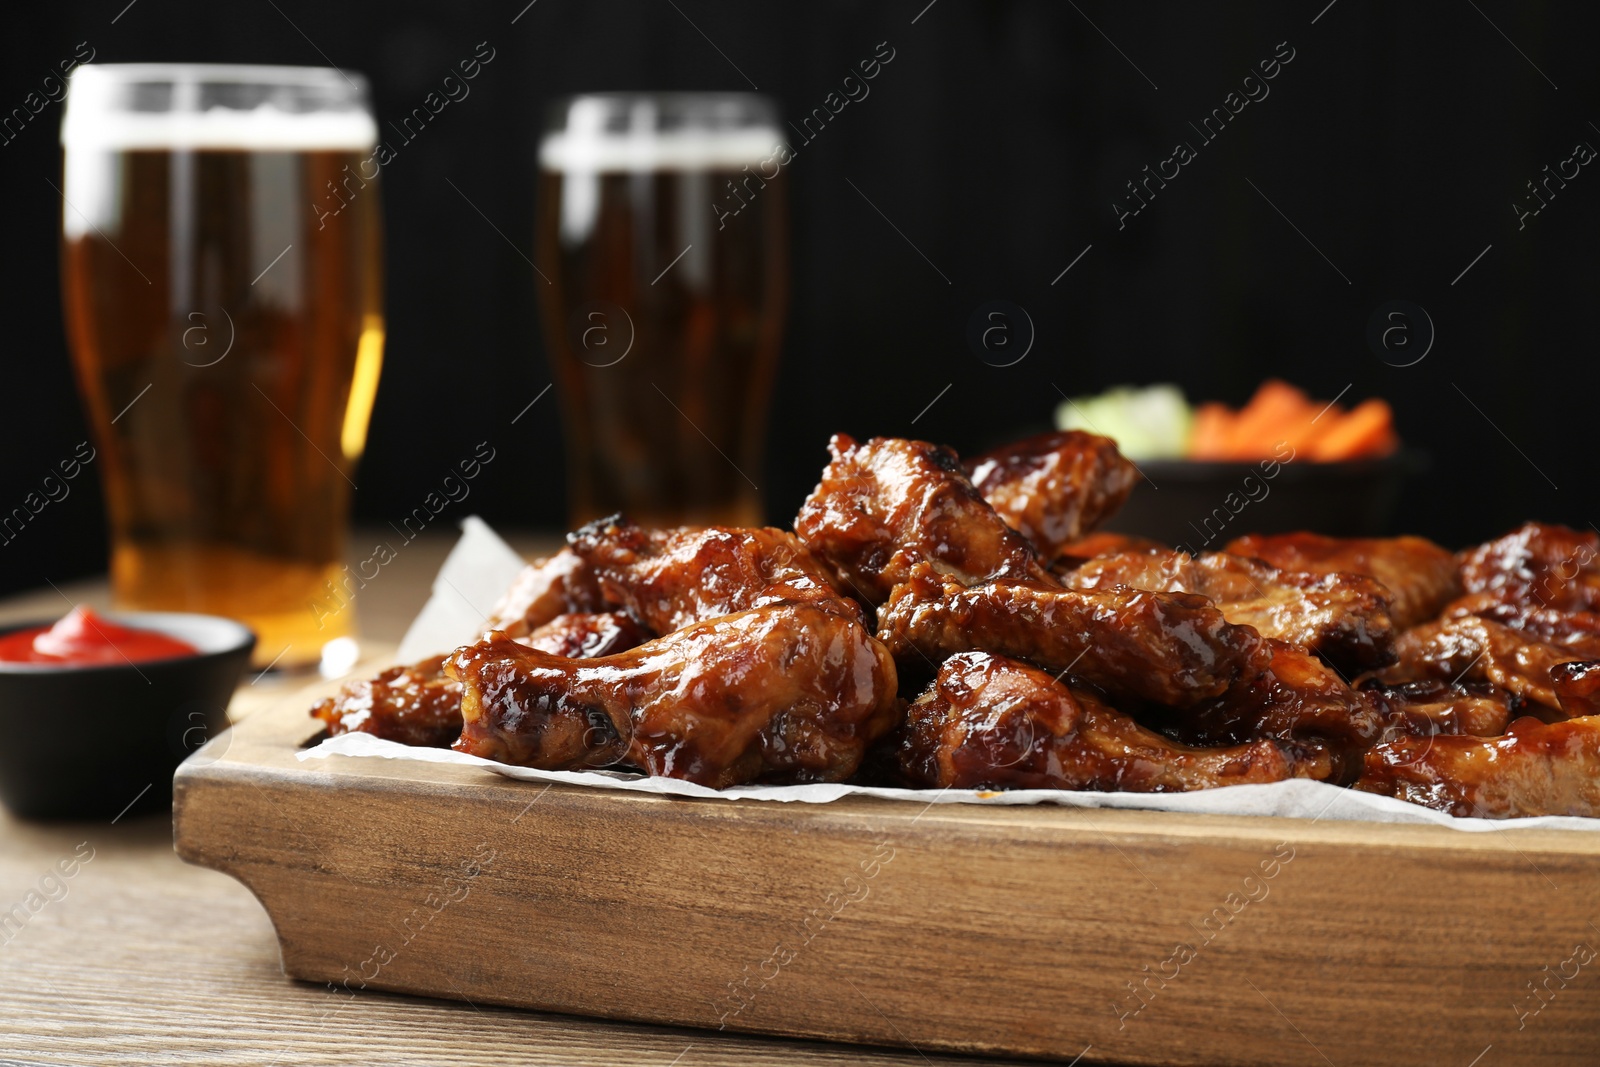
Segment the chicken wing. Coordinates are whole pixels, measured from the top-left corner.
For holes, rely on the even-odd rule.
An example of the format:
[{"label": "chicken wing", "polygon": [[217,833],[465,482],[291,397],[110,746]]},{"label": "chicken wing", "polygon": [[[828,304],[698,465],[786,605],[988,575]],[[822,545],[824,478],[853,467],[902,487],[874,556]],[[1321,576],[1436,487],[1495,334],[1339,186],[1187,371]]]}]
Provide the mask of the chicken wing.
[{"label": "chicken wing", "polygon": [[1551,668],[1551,683],[1562,709],[1568,716],[1575,718],[1600,714],[1600,661],[1591,660],[1560,663]]},{"label": "chicken wing", "polygon": [[837,592],[825,571],[793,534],[773,528],[702,528],[647,531],[615,515],[586,526],[569,536],[570,548],[594,576],[604,601],[628,613],[656,634],[668,634],[694,622],[787,601],[812,603],[860,620],[860,607]]},{"label": "chicken wing", "polygon": [[1004,521],[1030,541],[1046,561],[1061,555],[1066,545],[1098,527],[1121,507],[1139,478],[1136,466],[1119,452],[1115,440],[1081,431],[1063,431],[1036,435],[981,455],[965,464],[973,485]]},{"label": "chicken wing", "polygon": [[[330,736],[361,731],[409,745],[427,747],[448,747],[462,734],[461,684],[444,672],[444,656],[435,656],[412,665],[390,667],[372,679],[345,683],[337,695],[320,701],[310,713],[326,723]],[[556,655],[573,658],[591,658],[623,652],[643,642],[649,636],[629,617],[618,614],[562,614],[518,641],[525,646]]]},{"label": "chicken wing", "polygon": [[1376,538],[1337,538],[1302,532],[1277,535],[1246,535],[1226,545],[1227,553],[1256,558],[1285,571],[1324,573],[1340,572],[1367,575],[1383,583],[1390,595],[1390,614],[1396,627],[1403,630],[1431,619],[1458,593],[1455,557],[1440,546],[1420,537]]},{"label": "chicken wing", "polygon": [[685,779],[718,788],[760,780],[771,782],[838,781],[854,773],[868,744],[898,724],[897,677],[891,656],[855,620],[812,604],[790,603],[704,620],[618,655],[577,661],[532,650],[497,633],[455,652],[446,662],[448,672],[462,683],[464,727],[455,749],[512,764],[551,769],[591,768],[627,764],[651,774]]},{"label": "chicken wing", "polygon": [[532,649],[569,658],[590,659],[613,655],[630,650],[650,639],[653,635],[628,615],[616,612],[571,613],[558,616],[518,642]]},{"label": "chicken wing", "polygon": [[969,788],[1037,788],[1169,792],[1284,780],[1294,774],[1293,763],[1275,744],[1265,740],[1229,748],[1203,749],[1177,744],[1117,712],[1086,691],[1072,688],[1041,671],[1005,657],[978,652],[953,655],[942,664],[936,680],[907,710],[907,722],[896,739],[900,773],[914,787]]},{"label": "chicken wing", "polygon": [[1271,655],[1254,629],[1229,624],[1211,602],[1198,595],[1157,593],[1119,587],[1089,591],[1060,589],[1029,582],[998,580],[970,587],[943,578],[927,563],[917,565],[879,612],[879,637],[903,665],[912,669],[967,651],[984,651],[1025,659],[1054,671],[1067,672],[1104,690],[1114,701],[1130,699],[1186,708],[1225,693],[1242,678],[1263,671]]},{"label": "chicken wing", "polygon": [[311,710],[311,716],[325,722],[330,737],[351,732],[363,732],[411,746],[430,747],[449,747],[461,733],[461,686],[443,673],[443,656],[435,656],[411,665],[390,667],[373,678],[345,683],[336,695],[319,701]]},{"label": "chicken wing", "polygon": [[1442,618],[1477,616],[1522,632],[1529,638],[1564,648],[1587,658],[1600,658],[1600,612],[1543,607],[1533,600],[1505,600],[1496,592],[1477,592],[1468,594],[1448,604],[1441,614]]},{"label": "chicken wing", "polygon": [[1136,535],[1106,531],[1096,531],[1063,545],[1060,557],[1052,565],[1052,573],[1064,573],[1073,569],[1085,560],[1104,555],[1136,551],[1166,551],[1171,547],[1154,539]]},{"label": "chicken wing", "polygon": [[1523,700],[1484,682],[1456,683],[1428,680],[1389,685],[1373,680],[1362,683],[1361,691],[1372,696],[1384,721],[1384,741],[1403,735],[1424,737],[1439,734],[1466,734],[1480,736],[1496,736],[1503,734],[1508,724],[1522,714]]},{"label": "chicken wing", "polygon": [[1353,689],[1326,664],[1300,646],[1268,639],[1264,644],[1271,658],[1265,670],[1241,678],[1224,694],[1195,706],[1178,710],[1147,709],[1145,716],[1167,734],[1187,743],[1206,746],[1239,744],[1262,736],[1298,746],[1308,763],[1316,762],[1319,777],[1341,782],[1352,780],[1359,769],[1359,754],[1384,735],[1385,719],[1373,696]]},{"label": "chicken wing", "polygon": [[894,587],[907,579],[914,564],[928,560],[965,585],[993,577],[1027,578],[1051,583],[1031,544],[1004,521],[970,484],[954,452],[928,443],[894,438],[876,438],[860,445],[847,435],[835,435],[829,443],[833,458],[795,520],[794,531],[815,557],[832,569],[840,589],[874,606],[886,600]]},{"label": "chicken wing", "polygon": [[1564,526],[1529,522],[1508,534],[1460,554],[1459,565],[1462,588],[1469,594],[1489,594],[1502,601],[1564,611],[1600,611],[1600,535],[1592,531],[1577,531]]},{"label": "chicken wing", "polygon": [[1527,711],[1545,717],[1565,717],[1550,672],[1555,665],[1587,659],[1568,649],[1529,639],[1526,634],[1477,616],[1462,616],[1430,622],[1406,632],[1396,640],[1397,663],[1374,674],[1377,679],[1386,683],[1426,680],[1487,682],[1536,706]]},{"label": "chicken wing", "polygon": [[524,636],[562,614],[599,612],[605,610],[599,588],[592,573],[582,559],[568,548],[547,559],[530,564],[522,571],[491,612],[484,628],[503,631],[512,637]]},{"label": "chicken wing", "polygon": [[1376,747],[1366,755],[1364,773],[1354,788],[1394,797],[1455,815],[1494,818],[1551,815],[1600,817],[1600,718],[1588,716],[1547,724],[1529,716],[1516,720],[1501,737],[1445,736],[1397,739]]},{"label": "chicken wing", "polygon": [[1394,627],[1388,612],[1387,590],[1374,579],[1361,575],[1342,573],[1320,574],[1282,571],[1260,561],[1224,553],[1206,553],[1194,558],[1181,551],[1146,551],[1100,556],[1059,577],[1063,587],[1090,590],[1120,585],[1149,591],[1198,593],[1212,600],[1230,623],[1252,626],[1263,636],[1306,646],[1343,671],[1355,672],[1393,662]]},{"label": "chicken wing", "polygon": [[1475,616],[1520,632],[1530,642],[1557,647],[1579,659],[1600,659],[1600,573],[1595,557],[1600,553],[1600,535],[1547,524],[1527,523],[1513,532],[1460,554],[1460,578],[1465,594],[1445,607],[1441,617],[1451,619]]}]

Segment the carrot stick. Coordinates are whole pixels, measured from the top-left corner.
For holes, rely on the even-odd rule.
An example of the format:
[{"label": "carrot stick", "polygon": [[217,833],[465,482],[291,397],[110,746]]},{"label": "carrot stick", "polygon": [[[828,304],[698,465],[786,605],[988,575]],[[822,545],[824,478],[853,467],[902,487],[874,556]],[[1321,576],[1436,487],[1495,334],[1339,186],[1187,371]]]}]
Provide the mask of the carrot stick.
[{"label": "carrot stick", "polygon": [[1247,405],[1239,412],[1229,444],[1228,458],[1246,460],[1271,455],[1277,443],[1308,426],[1319,410],[1302,391],[1280,380],[1273,379],[1263,383]]},{"label": "carrot stick", "polygon": [[1323,462],[1345,460],[1386,454],[1398,448],[1398,439],[1394,431],[1392,409],[1383,399],[1373,398],[1363,402],[1346,414],[1342,415],[1334,425],[1310,445],[1308,458]]},{"label": "carrot stick", "polygon": [[1209,461],[1224,458],[1227,450],[1236,416],[1224,404],[1212,402],[1200,405],[1195,411],[1188,449],[1188,459]]}]

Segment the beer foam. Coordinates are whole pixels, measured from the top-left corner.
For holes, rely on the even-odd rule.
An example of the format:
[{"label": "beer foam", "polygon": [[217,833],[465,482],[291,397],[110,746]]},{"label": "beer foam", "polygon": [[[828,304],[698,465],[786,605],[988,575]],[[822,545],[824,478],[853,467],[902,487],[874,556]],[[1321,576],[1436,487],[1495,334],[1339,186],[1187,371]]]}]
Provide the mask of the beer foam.
[{"label": "beer foam", "polygon": [[369,150],[377,143],[377,127],[371,115],[363,111],[291,113],[266,105],[249,110],[214,108],[203,111],[155,113],[137,112],[110,113],[96,109],[73,109],[70,92],[61,130],[61,143],[65,149],[111,151],[137,149],[232,149],[266,151]]},{"label": "beer foam", "polygon": [[667,169],[690,170],[720,168],[736,169],[768,159],[783,139],[776,127],[765,126],[727,131],[670,131],[637,135],[616,131],[570,130],[551,133],[540,144],[540,162],[544,169],[567,172],[610,172]]}]

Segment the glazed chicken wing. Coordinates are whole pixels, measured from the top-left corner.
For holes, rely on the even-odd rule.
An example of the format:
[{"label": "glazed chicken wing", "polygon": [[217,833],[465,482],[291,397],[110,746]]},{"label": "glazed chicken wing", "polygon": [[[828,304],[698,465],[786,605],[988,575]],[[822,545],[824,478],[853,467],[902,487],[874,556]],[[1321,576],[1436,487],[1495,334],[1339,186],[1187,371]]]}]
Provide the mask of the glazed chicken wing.
[{"label": "glazed chicken wing", "polygon": [[1302,532],[1277,535],[1249,535],[1230,542],[1225,550],[1232,554],[1256,558],[1284,571],[1364,574],[1379,581],[1390,593],[1390,614],[1396,627],[1402,630],[1434,618],[1458,590],[1455,556],[1439,546],[1420,537],[1376,538],[1337,538]]},{"label": "glazed chicken wing", "polygon": [[1386,795],[1459,816],[1498,818],[1547,815],[1600,817],[1600,718],[1588,716],[1547,724],[1529,716],[1516,720],[1502,737],[1445,736],[1400,738],[1376,747],[1366,755],[1364,772],[1355,788]]},{"label": "glazed chicken wing", "polygon": [[965,465],[974,486],[1005,522],[1032,542],[1046,561],[1061,555],[1066,545],[1099,526],[1121,507],[1139,478],[1136,467],[1120,453],[1114,440],[1078,430],[1039,434],[981,455]]},{"label": "glazed chicken wing", "polygon": [[1496,592],[1469,593],[1447,605],[1440,617],[1477,616],[1522,632],[1530,639],[1561,647],[1588,658],[1600,658],[1600,612],[1543,607],[1533,600],[1505,600]]},{"label": "glazed chicken wing", "polygon": [[1225,693],[1242,678],[1264,670],[1270,654],[1254,629],[1229,624],[1211,602],[1197,595],[1157,593],[1119,587],[1089,591],[1059,589],[1034,583],[999,580],[969,587],[942,578],[929,564],[917,565],[879,613],[879,637],[903,665],[912,668],[967,651],[984,651],[1025,659],[1053,671],[1067,672],[1104,690],[1113,700],[1130,699],[1186,708]]},{"label": "glazed chicken wing", "polygon": [[1600,535],[1593,531],[1577,531],[1564,526],[1530,522],[1502,537],[1461,553],[1459,566],[1462,588],[1469,594],[1487,594],[1503,602],[1562,611],[1592,612],[1600,609]]},{"label": "glazed chicken wing", "polygon": [[1375,674],[1377,679],[1388,684],[1423,680],[1486,682],[1540,708],[1527,709],[1549,718],[1565,715],[1550,673],[1556,665],[1586,659],[1570,650],[1532,640],[1521,632],[1477,616],[1462,616],[1438,620],[1409,630],[1395,642],[1399,662]]},{"label": "glazed chicken wing", "polygon": [[1480,736],[1497,736],[1503,733],[1509,723],[1521,715],[1523,700],[1486,682],[1452,683],[1436,680],[1426,680],[1387,685],[1372,679],[1361,684],[1361,691],[1373,699],[1383,719],[1385,741],[1401,735],[1425,737],[1440,734],[1466,734]]},{"label": "glazed chicken wing", "polygon": [[1230,623],[1252,626],[1263,636],[1306,646],[1343,671],[1355,672],[1392,662],[1394,628],[1388,612],[1387,591],[1369,576],[1342,573],[1316,574],[1283,571],[1256,560],[1224,553],[1206,553],[1194,558],[1181,551],[1143,552],[1102,555],[1059,577],[1063,587],[1090,590],[1120,585],[1149,591],[1198,593],[1212,600]]},{"label": "glazed chicken wing", "polygon": [[331,736],[352,732],[363,732],[407,745],[427,747],[449,747],[461,733],[461,686],[443,673],[443,656],[436,656],[408,666],[392,666],[371,679],[345,683],[336,695],[319,701],[311,710],[311,716],[324,721]]},{"label": "glazed chicken wing", "polygon": [[590,659],[613,655],[630,650],[650,639],[653,635],[629,616],[618,612],[571,613],[558,616],[518,641],[532,649],[569,658]]},{"label": "glazed chicken wing", "polygon": [[651,774],[685,779],[718,788],[749,782],[839,781],[854,773],[869,743],[895,726],[900,715],[895,667],[887,651],[850,617],[810,604],[788,603],[702,621],[618,655],[589,660],[573,660],[532,650],[497,633],[452,654],[446,670],[462,683],[464,728],[455,749],[507,763],[550,769],[597,768],[625,763]]},{"label": "glazed chicken wing", "polygon": [[523,637],[562,614],[601,612],[604,608],[598,585],[584,561],[568,548],[547,559],[530,564],[522,571],[491,612],[484,628],[503,631],[512,637]]},{"label": "glazed chicken wing", "polygon": [[[413,746],[448,747],[462,734],[461,684],[445,673],[441,655],[407,666],[396,666],[383,671],[373,679],[346,683],[337,694],[318,703],[310,713],[327,724],[330,736],[360,731]],[[563,614],[516,641],[528,647],[569,658],[591,658],[623,652],[643,642],[648,636],[631,618],[618,614]]]},{"label": "glazed chicken wing", "polygon": [[1575,718],[1600,714],[1600,661],[1589,660],[1560,663],[1551,668],[1551,683],[1563,711],[1569,716]]},{"label": "glazed chicken wing", "polygon": [[1175,738],[1197,745],[1230,745],[1264,737],[1295,745],[1306,765],[1317,769],[1305,775],[1337,781],[1350,781],[1358,770],[1360,753],[1384,735],[1385,720],[1373,696],[1352,689],[1327,665],[1300,646],[1268,639],[1264,643],[1270,657],[1266,670],[1241,678],[1223,695],[1193,707],[1164,712],[1153,709],[1147,713],[1152,722]]},{"label": "glazed chicken wing", "polygon": [[1052,572],[1058,574],[1074,569],[1083,561],[1104,555],[1140,551],[1168,551],[1170,546],[1150,538],[1137,535],[1106,531],[1096,531],[1068,543],[1062,547],[1061,556],[1052,564]]},{"label": "glazed chicken wing", "polygon": [[1002,520],[967,479],[954,452],[924,442],[878,437],[860,445],[847,435],[835,435],[829,443],[833,458],[795,520],[795,532],[813,555],[832,569],[840,589],[875,606],[885,601],[894,587],[907,579],[914,564],[927,560],[965,585],[993,577],[1027,578],[1051,582],[1031,544]]},{"label": "glazed chicken wing", "polygon": [[860,619],[860,608],[835,590],[825,571],[793,534],[773,528],[703,528],[648,531],[615,516],[590,524],[569,536],[571,549],[593,575],[606,602],[621,608],[655,633],[666,634],[698,621],[787,601],[811,603]]},{"label": "glazed chicken wing", "polygon": [[1141,726],[1086,691],[1072,688],[1042,671],[1007,658],[983,653],[962,653],[945,660],[934,683],[907,710],[907,721],[897,739],[898,768],[907,782],[916,787],[979,788],[1041,788],[1143,792],[1169,792],[1284,780],[1295,772],[1291,761],[1275,744],[1264,740],[1229,748],[1202,749],[1177,744]]}]

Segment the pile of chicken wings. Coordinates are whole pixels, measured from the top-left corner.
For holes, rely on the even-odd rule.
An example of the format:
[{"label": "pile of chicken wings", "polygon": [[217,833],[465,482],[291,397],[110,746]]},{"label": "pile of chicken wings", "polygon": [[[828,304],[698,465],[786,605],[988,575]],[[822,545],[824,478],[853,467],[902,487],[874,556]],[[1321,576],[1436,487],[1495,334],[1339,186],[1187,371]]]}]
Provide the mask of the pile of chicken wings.
[{"label": "pile of chicken wings", "polygon": [[1243,537],[1198,557],[1138,539],[1092,532],[1125,501],[1138,475],[1109,439],[1076,431],[1035,436],[964,464],[952,450],[911,439],[833,437],[830,462],[792,527],[642,529],[615,515],[572,533],[563,552],[528,567],[504,597],[480,642],[352,684],[311,710],[335,734],[354,731],[545,769],[624,768],[711,785],[853,781],[919,787],[1174,791],[1310,777],[1466,816],[1600,815],[1600,534],[1535,523],[1457,555],[1421,538],[1337,539],[1306,533]]}]

